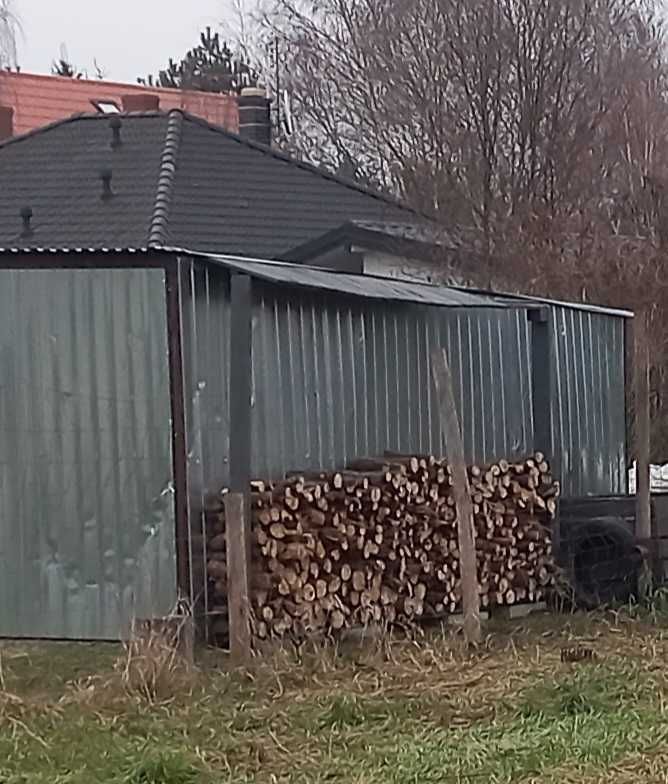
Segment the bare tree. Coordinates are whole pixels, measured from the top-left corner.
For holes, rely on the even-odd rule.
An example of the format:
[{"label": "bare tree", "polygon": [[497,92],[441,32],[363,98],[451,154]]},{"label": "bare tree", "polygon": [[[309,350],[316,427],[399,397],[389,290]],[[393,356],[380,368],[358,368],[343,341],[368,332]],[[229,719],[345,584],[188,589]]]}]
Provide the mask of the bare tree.
[{"label": "bare tree", "polygon": [[0,0],[0,68],[16,68],[18,64],[17,40],[21,30],[20,20],[14,9],[13,0]]},{"label": "bare tree", "polygon": [[482,227],[537,200],[555,206],[573,184],[579,157],[592,149],[605,113],[612,110],[622,63],[620,49],[628,45],[633,4],[624,0],[409,0],[317,0],[306,7],[295,0],[279,0],[273,24],[289,41],[291,56],[286,76],[293,84],[303,130],[301,144],[305,153],[335,167],[348,166],[424,207]]},{"label": "bare tree", "polygon": [[[660,4],[651,0],[298,0],[275,0],[274,12],[265,21],[274,34],[282,36],[289,55],[283,80],[291,85],[298,122],[293,144],[304,157],[378,184],[438,218],[449,230],[475,238],[477,267],[468,272],[478,282],[647,310],[652,317],[655,411],[663,406],[663,357],[668,358],[668,321],[661,263],[668,238],[668,149],[668,102],[664,32]],[[668,456],[668,412],[660,447]]]}]

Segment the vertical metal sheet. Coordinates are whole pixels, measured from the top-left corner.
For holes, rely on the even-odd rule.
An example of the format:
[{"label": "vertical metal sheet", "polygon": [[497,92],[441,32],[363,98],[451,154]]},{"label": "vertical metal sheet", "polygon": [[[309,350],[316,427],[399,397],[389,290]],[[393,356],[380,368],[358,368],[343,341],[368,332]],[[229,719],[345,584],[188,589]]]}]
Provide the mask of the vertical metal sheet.
[{"label": "vertical metal sheet", "polygon": [[217,492],[227,484],[229,473],[229,393],[230,373],[234,371],[229,366],[230,307],[228,273],[222,269],[184,261],[182,268],[182,295],[185,387],[188,398],[187,417],[189,480],[191,503],[199,503],[207,493]]},{"label": "vertical metal sheet", "polygon": [[164,273],[160,270],[125,269],[31,270],[0,270],[0,597],[0,635],[84,639],[114,639],[127,632],[131,618],[164,614],[172,608],[176,595],[170,411]]},{"label": "vertical metal sheet", "polygon": [[229,391],[234,369],[230,367],[230,300],[229,273],[219,267],[195,263],[192,259],[180,258],[179,264],[184,373],[188,494],[188,518],[190,534],[190,594],[198,607],[209,608],[205,571],[206,553],[204,510],[206,496],[217,493],[229,483],[230,410]]},{"label": "vertical metal sheet", "polygon": [[260,477],[278,477],[288,470],[336,467],[357,456],[379,454],[388,451],[441,453],[439,418],[430,375],[430,353],[440,346],[447,348],[456,383],[468,459],[482,461],[523,454],[531,447],[532,427],[528,325],[525,310],[481,309],[471,310],[435,308],[328,297],[294,289],[286,290],[258,284],[253,320],[254,383],[253,420],[253,471]]},{"label": "vertical metal sheet", "polygon": [[626,489],[624,318],[556,306],[551,308],[554,339],[555,406],[552,415],[553,436],[559,458],[563,496],[570,497],[599,494],[625,493]]}]

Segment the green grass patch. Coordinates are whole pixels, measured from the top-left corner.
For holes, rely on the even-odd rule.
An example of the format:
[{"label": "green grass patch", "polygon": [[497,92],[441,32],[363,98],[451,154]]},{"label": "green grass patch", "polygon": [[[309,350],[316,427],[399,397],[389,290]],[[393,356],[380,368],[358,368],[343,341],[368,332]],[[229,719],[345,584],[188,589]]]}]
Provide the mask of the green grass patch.
[{"label": "green grass patch", "polygon": [[642,667],[635,666],[633,662],[620,662],[616,665],[601,666],[586,665],[556,677],[545,677],[521,690],[516,701],[508,705],[523,718],[565,718],[573,716],[601,715],[614,712],[626,705],[632,706],[641,702],[651,702],[658,696],[657,689],[661,689],[653,678],[648,677]]},{"label": "green grass patch", "polygon": [[541,775],[541,782],[559,780],[558,769],[567,762],[583,770],[603,771],[622,755],[639,752],[668,740],[668,726],[662,713],[658,711],[644,711],[639,713],[613,712],[583,716],[575,714],[562,718],[544,716],[518,719],[493,726],[452,733],[429,733],[418,740],[402,744],[383,781],[394,783],[416,781],[427,784],[448,780],[463,781],[478,779],[488,782],[511,782]]},{"label": "green grass patch", "polygon": [[203,775],[201,769],[189,759],[187,755],[182,752],[166,751],[158,751],[147,746],[139,750],[138,760],[129,760],[121,774],[121,781],[125,784],[195,784]]},{"label": "green grass patch", "polygon": [[[402,784],[440,782],[559,782],[592,781],[610,775],[620,761],[642,759],[651,751],[668,747],[668,724],[664,706],[667,690],[665,667],[668,645],[661,628],[648,629],[646,621],[609,619],[591,628],[578,618],[577,635],[586,634],[599,654],[597,663],[561,665],[559,647],[574,640],[574,620],[569,618],[563,625],[506,628],[475,656],[467,656],[446,640],[400,645],[382,660],[368,655],[356,661],[330,654],[300,666],[284,658],[255,667],[247,673],[230,673],[210,666],[148,698],[113,664],[119,650],[104,646],[19,646],[2,649],[4,689],[0,688],[0,784],[251,784],[324,784],[330,782],[360,784]],[[636,777],[639,783],[653,781],[650,773]]]}]

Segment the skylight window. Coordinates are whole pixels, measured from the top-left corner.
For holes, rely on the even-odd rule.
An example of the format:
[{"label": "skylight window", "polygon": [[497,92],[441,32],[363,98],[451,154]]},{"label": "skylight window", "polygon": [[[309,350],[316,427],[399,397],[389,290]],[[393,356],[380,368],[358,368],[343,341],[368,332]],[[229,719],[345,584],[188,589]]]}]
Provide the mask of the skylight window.
[{"label": "skylight window", "polygon": [[118,105],[115,101],[107,100],[92,100],[91,102],[98,112],[105,114],[116,114],[120,113],[120,109]]}]

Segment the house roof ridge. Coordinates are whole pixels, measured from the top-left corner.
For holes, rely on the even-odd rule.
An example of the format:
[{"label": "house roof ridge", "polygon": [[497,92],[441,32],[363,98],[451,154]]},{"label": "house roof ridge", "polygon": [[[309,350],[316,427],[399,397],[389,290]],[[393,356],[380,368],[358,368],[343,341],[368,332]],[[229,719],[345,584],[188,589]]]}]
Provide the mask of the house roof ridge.
[{"label": "house roof ridge", "polygon": [[169,112],[159,111],[152,111],[125,113],[121,112],[113,115],[93,112],[78,112],[32,129],[26,132],[14,135],[0,141],[0,149],[25,141],[48,132],[58,127],[81,121],[109,121],[110,118],[115,116],[124,119],[142,119],[160,117],[167,117]]},{"label": "house roof ridge", "polygon": [[343,186],[384,202],[392,206],[400,208],[415,216],[427,219],[434,220],[434,216],[417,210],[399,198],[332,173],[320,167],[297,158],[274,148],[255,142],[214,123],[183,110],[178,109],[188,121],[206,128],[214,132],[224,135],[233,140],[248,147],[301,169]]},{"label": "house roof ridge", "polygon": [[181,143],[184,114],[179,110],[171,110],[167,116],[167,125],[157,184],[155,201],[149,226],[147,246],[153,248],[163,246],[167,244],[169,236],[169,216],[179,149]]},{"label": "house roof ridge", "polygon": [[[97,119],[97,115],[89,115],[81,113],[77,113],[54,121],[30,130],[24,133],[13,135],[0,141],[0,149],[32,138],[47,132],[55,128],[83,119]],[[108,116],[104,115],[108,120]]]}]

